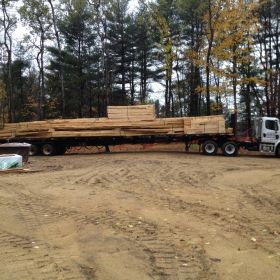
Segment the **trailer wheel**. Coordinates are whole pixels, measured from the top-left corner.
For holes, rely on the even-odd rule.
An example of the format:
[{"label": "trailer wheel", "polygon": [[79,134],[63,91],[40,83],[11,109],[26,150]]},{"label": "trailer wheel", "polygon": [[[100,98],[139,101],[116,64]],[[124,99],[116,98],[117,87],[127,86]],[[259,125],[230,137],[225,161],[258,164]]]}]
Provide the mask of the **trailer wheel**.
[{"label": "trailer wheel", "polygon": [[218,146],[216,142],[212,140],[208,140],[206,141],[202,144],[202,148],[203,154],[211,156],[216,155],[218,150]]},{"label": "trailer wheel", "polygon": [[226,156],[230,156],[228,157],[232,156],[232,157],[237,155],[238,153],[238,147],[236,143],[234,142],[227,142],[223,144],[222,148],[223,154]]},{"label": "trailer wheel", "polygon": [[30,150],[29,155],[31,156],[35,156],[39,154],[40,150],[38,146],[39,145],[36,145],[32,144]]},{"label": "trailer wheel", "polygon": [[54,156],[56,153],[56,149],[54,145],[55,144],[48,143],[46,144],[45,144],[41,147],[41,151],[44,156]]}]

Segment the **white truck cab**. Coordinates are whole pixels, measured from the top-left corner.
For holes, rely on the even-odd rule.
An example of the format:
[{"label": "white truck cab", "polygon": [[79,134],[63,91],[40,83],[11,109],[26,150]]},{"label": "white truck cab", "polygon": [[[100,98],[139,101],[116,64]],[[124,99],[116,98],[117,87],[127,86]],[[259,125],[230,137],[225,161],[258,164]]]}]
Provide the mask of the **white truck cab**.
[{"label": "white truck cab", "polygon": [[256,135],[259,143],[260,143],[259,147],[259,151],[265,153],[274,153],[279,156],[280,154],[280,126],[279,119],[271,117],[263,117],[258,119],[257,118],[256,127]]}]

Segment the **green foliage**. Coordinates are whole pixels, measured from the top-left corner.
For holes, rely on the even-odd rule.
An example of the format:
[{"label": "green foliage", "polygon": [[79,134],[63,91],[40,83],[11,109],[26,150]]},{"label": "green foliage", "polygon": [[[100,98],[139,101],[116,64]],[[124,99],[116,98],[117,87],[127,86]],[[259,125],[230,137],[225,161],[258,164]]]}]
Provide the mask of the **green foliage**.
[{"label": "green foliage", "polygon": [[[280,115],[280,24],[279,1],[273,0],[223,0],[159,0],[151,1],[141,0],[138,8],[130,11],[130,0],[63,0],[55,1],[45,0],[27,0],[20,2],[19,14],[28,34],[22,44],[26,46],[24,56],[18,54],[13,50],[15,38],[11,37],[11,46],[13,53],[8,64],[2,65],[4,83],[6,96],[1,104],[5,112],[10,111],[10,115],[14,114],[14,120],[26,120],[40,118],[75,117],[84,117],[105,116],[107,104],[123,104],[146,103],[158,98],[153,89],[162,92],[157,105],[160,116],[178,116],[217,113],[231,109],[237,110],[249,120],[255,109],[261,114]],[[8,14],[12,14],[13,1],[5,0],[1,2],[7,9]],[[9,33],[12,37],[15,22],[11,21]],[[0,42],[9,41],[2,31]],[[3,10],[0,19],[2,27],[5,20]]]},{"label": "green foliage", "polygon": [[31,27],[31,34],[33,35],[37,35],[42,33],[42,28],[45,34],[49,29],[52,23],[50,23],[51,19],[49,11],[49,8],[44,1],[38,0],[25,0],[23,5],[20,7],[19,12],[22,18],[25,22],[27,24]]},{"label": "green foliage", "polygon": [[64,48],[60,56],[59,50],[54,47],[49,47],[48,50],[52,57],[50,61],[48,79],[48,85],[50,89],[50,103],[54,109],[56,103],[58,107],[59,102],[53,102],[58,99],[57,93],[59,92],[58,83],[59,79],[58,74],[61,65],[63,65],[66,92],[67,114],[70,117],[76,117],[85,115],[88,109],[86,105],[89,92],[90,91],[89,86],[91,80],[94,76],[94,65],[96,61],[96,56],[95,41],[96,35],[92,27],[94,23],[91,14],[87,1],[64,1],[65,8],[64,11],[64,17],[59,20],[59,30],[64,39]]}]

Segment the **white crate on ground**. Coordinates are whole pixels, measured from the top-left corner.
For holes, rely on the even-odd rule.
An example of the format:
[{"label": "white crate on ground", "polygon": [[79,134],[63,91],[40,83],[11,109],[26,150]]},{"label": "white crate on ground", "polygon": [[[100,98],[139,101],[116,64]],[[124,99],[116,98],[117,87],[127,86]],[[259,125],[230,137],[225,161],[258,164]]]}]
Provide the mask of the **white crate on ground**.
[{"label": "white crate on ground", "polygon": [[23,167],[23,163],[22,156],[13,154],[11,155],[0,155],[0,170],[6,170],[14,168],[21,168]]}]

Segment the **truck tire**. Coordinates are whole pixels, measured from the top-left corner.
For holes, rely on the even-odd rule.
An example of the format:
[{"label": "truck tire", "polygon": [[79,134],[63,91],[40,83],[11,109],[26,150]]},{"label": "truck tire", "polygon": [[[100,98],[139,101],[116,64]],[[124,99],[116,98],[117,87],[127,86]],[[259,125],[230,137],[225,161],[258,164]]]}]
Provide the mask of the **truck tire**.
[{"label": "truck tire", "polygon": [[40,149],[38,145],[36,145],[32,144],[30,150],[29,155],[31,156],[35,156],[39,154],[40,153]]},{"label": "truck tire", "polygon": [[202,145],[202,150],[204,155],[212,156],[216,155],[218,150],[218,146],[216,142],[212,140],[209,140],[205,141]]},{"label": "truck tire", "polygon": [[56,155],[56,149],[54,145],[55,144],[49,143],[44,144],[41,148],[41,153],[45,156],[52,156]]},{"label": "truck tire", "polygon": [[230,157],[237,156],[238,152],[238,145],[234,142],[225,142],[222,147],[222,151],[224,155]]}]

